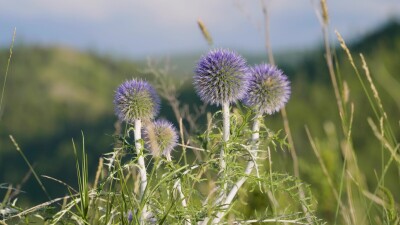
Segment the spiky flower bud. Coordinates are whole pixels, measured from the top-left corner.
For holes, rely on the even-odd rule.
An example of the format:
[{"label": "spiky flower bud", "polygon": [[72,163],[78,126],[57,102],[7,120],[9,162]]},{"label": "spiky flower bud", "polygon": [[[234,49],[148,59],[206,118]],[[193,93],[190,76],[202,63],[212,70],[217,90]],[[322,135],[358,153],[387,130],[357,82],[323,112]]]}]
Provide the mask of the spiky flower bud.
[{"label": "spiky flower bud", "polygon": [[280,110],[287,102],[291,93],[290,88],[290,83],[286,75],[280,70],[277,67],[266,64],[261,64],[250,68],[249,87],[248,91],[243,101],[247,105],[254,108],[257,112],[262,113],[272,114]]},{"label": "spiky flower bud", "polygon": [[160,99],[151,85],[145,81],[134,79],[125,82],[119,86],[116,92],[114,100],[115,112],[119,119],[126,122],[131,123],[136,119],[140,119],[147,120],[154,118],[158,114],[160,106]]},{"label": "spiky flower bud", "polygon": [[212,104],[221,105],[224,103],[230,103],[242,98],[246,92],[248,84],[247,79],[247,74],[248,70],[246,65],[246,61],[237,53],[226,49],[219,49],[211,51],[200,59],[195,69],[194,84],[196,90],[202,101]]},{"label": "spiky flower bud", "polygon": [[143,134],[145,142],[145,146],[150,152],[154,157],[159,157],[163,155],[168,159],[170,159],[170,155],[172,150],[176,146],[178,141],[178,137],[177,132],[173,124],[166,120],[161,119],[149,124],[144,128]]}]

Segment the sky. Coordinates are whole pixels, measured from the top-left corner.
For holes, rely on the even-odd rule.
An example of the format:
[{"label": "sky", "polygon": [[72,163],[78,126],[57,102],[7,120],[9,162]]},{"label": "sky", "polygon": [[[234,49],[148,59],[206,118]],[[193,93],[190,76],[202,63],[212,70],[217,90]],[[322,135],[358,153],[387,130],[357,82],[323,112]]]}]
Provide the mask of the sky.
[{"label": "sky", "polygon": [[[261,0],[114,0],[70,0],[66,1],[54,0],[0,0],[0,46],[5,47],[10,45],[14,28],[16,28],[16,45],[21,44],[33,43],[45,45],[61,45],[86,50],[92,50],[103,53],[136,58],[181,54],[206,51],[208,47],[196,23],[199,18],[204,22],[213,38],[215,47],[229,48],[244,52],[264,52],[264,22],[261,7]],[[321,30],[316,11],[319,6],[319,0],[266,0],[268,8],[270,23],[271,46],[274,51],[280,51],[294,49],[299,50],[308,48],[321,43]],[[331,30],[337,29],[346,39],[352,39],[364,35],[391,18],[399,19],[400,11],[400,0],[327,0],[330,19]]]}]

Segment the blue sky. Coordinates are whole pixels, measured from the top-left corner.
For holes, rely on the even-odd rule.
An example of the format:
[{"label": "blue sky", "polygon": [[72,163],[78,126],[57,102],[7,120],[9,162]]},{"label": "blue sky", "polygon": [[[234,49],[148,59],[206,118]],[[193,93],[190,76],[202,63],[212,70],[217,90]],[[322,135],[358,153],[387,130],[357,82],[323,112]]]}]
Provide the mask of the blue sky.
[{"label": "blue sky", "polygon": [[[179,53],[185,53],[205,51],[208,47],[201,35],[196,23],[199,18],[206,24],[213,38],[216,47],[227,47],[246,52],[264,52],[264,30],[263,19],[259,0],[99,0],[70,0],[66,1],[52,0],[0,0],[0,44],[7,47],[10,43],[14,27],[17,27],[17,43],[36,43],[53,45],[57,44],[82,49],[90,49],[105,53],[130,56],[136,58],[159,56],[168,56]],[[267,0],[270,14],[271,40],[272,46],[275,51],[292,49],[301,49],[316,45],[321,42],[321,30],[316,14],[316,10],[319,6],[319,0]],[[328,0],[328,4],[331,21],[331,28],[339,30],[346,39],[352,39],[366,33],[375,27],[393,17],[399,18],[400,12],[400,0]]]}]

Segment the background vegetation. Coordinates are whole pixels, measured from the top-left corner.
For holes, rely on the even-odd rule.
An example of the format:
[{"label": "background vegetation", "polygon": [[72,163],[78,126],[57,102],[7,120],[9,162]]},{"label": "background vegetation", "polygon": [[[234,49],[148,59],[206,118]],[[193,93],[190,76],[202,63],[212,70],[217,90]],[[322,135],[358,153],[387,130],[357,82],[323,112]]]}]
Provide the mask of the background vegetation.
[{"label": "background vegetation", "polygon": [[[151,81],[154,77],[149,72],[147,63],[121,59],[89,52],[81,52],[67,48],[18,45],[13,50],[13,56],[5,91],[5,98],[0,115],[0,183],[11,184],[15,187],[21,183],[23,192],[19,197],[19,205],[26,206],[48,200],[32,176],[25,181],[24,176],[29,175],[29,169],[9,139],[9,134],[13,135],[39,174],[47,175],[61,180],[76,187],[76,179],[75,162],[71,139],[78,139],[84,131],[89,162],[89,176],[94,176],[98,160],[101,155],[112,150],[112,135],[115,131],[115,123],[117,119],[114,115],[112,101],[115,89],[123,80],[134,77],[142,77]],[[307,125],[320,151],[328,171],[331,175],[335,186],[339,186],[343,161],[342,154],[337,151],[341,139],[337,135],[339,127],[335,127],[340,121],[335,98],[324,57],[324,49],[317,47],[306,52],[287,52],[278,56],[276,62],[290,78],[292,85],[292,96],[286,108],[300,164],[300,175],[303,181],[309,184],[313,194],[318,202],[318,214],[328,222],[334,217],[336,204],[329,186],[314,154],[305,129]],[[400,139],[399,113],[400,109],[400,25],[395,21],[391,21],[359,40],[354,40],[349,46],[354,55],[363,52],[391,123],[396,139]],[[377,174],[382,174],[381,157],[388,158],[390,153],[382,153],[380,143],[376,141],[374,134],[366,120],[374,114],[345,54],[339,47],[334,52],[334,62],[343,79],[349,87],[349,101],[354,103],[353,143],[360,169],[363,173],[366,184],[373,190],[377,185]],[[192,88],[192,70],[200,54],[173,58],[166,61],[161,60],[155,67],[165,68],[165,64],[172,66],[167,72],[174,80],[181,103],[186,104],[192,109],[202,104]],[[384,185],[392,192],[395,202],[400,202],[400,194],[397,190],[400,185],[398,166],[390,166],[385,176]],[[273,156],[275,170],[283,172],[293,171],[289,151],[276,151]],[[44,179],[44,184],[53,198],[68,194],[67,188],[53,181]],[[283,129],[282,117],[278,114],[267,119],[268,126],[274,130]],[[163,102],[161,116],[176,122],[172,108]],[[0,50],[0,68],[5,68],[9,53],[9,48]],[[265,62],[267,58],[263,55],[248,55],[249,64]],[[248,198],[254,203],[247,206],[249,213],[263,203],[257,201],[256,193]],[[0,196],[4,196],[6,189],[0,189]],[[189,132],[195,133],[202,131],[193,129]],[[201,119],[205,120],[205,113]],[[357,59],[356,64],[361,65]]]}]

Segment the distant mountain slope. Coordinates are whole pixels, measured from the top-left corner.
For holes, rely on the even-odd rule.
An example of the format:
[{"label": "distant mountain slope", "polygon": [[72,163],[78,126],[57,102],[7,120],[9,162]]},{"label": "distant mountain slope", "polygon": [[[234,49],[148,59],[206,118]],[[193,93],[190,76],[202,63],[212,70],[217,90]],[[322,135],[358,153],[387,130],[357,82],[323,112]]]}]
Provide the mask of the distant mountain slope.
[{"label": "distant mountain slope", "polygon": [[384,25],[373,32],[371,32],[359,41],[352,45],[352,49],[355,51],[361,51],[365,53],[368,53],[377,49],[381,47],[387,49],[393,49],[391,50],[399,49],[400,42],[399,37],[400,39],[400,24],[397,20],[392,20]]},{"label": "distant mountain slope", "polygon": [[[112,110],[109,103],[112,99],[113,93],[118,84],[126,78],[134,75],[137,71],[136,63],[130,62],[116,61],[112,59],[81,52],[66,48],[47,48],[34,46],[32,47],[18,47],[14,49],[9,75],[6,86],[4,105],[4,110],[1,114],[1,134],[11,133],[23,138],[33,138],[32,133],[46,137],[55,133],[59,128],[57,122],[64,120],[89,123],[97,121],[99,117],[110,114]],[[0,56],[0,61],[5,63],[8,56],[8,50],[3,50]],[[40,127],[40,134],[36,132]]]}]

